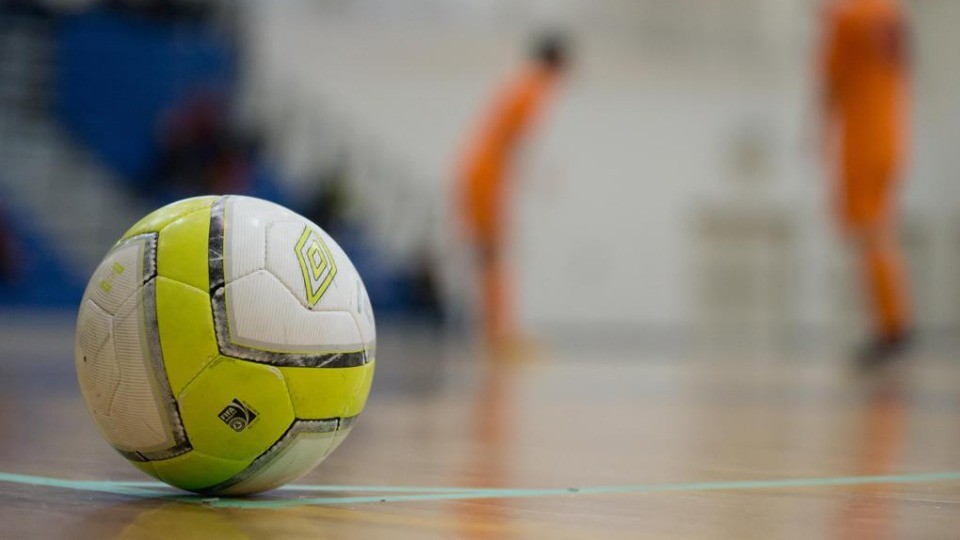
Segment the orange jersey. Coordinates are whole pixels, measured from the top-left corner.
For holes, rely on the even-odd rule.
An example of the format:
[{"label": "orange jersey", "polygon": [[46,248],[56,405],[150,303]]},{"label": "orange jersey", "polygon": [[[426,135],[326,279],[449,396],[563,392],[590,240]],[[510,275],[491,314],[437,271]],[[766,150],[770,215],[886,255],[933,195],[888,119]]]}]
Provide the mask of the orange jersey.
[{"label": "orange jersey", "polygon": [[502,217],[502,202],[505,180],[512,157],[528,128],[533,122],[547,94],[554,77],[549,71],[539,67],[530,68],[510,83],[498,97],[460,165],[461,194],[464,214],[472,234],[483,239],[493,239],[498,236]]},{"label": "orange jersey", "polygon": [[906,24],[902,12],[893,0],[840,0],[828,11],[824,67],[825,83],[832,119],[839,121],[844,169],[865,165],[871,167],[893,168],[905,157],[907,133],[907,81],[908,77]]}]

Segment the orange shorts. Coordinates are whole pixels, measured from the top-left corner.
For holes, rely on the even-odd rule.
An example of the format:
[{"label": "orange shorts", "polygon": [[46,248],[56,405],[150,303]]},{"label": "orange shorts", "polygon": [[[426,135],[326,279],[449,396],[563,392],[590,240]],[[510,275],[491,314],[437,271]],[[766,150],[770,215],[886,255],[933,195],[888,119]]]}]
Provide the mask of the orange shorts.
[{"label": "orange shorts", "polygon": [[837,204],[840,221],[847,230],[857,230],[885,225],[892,218],[893,199],[896,194],[896,167],[891,164],[884,164],[881,159],[870,163],[849,164],[844,167],[840,184]]}]

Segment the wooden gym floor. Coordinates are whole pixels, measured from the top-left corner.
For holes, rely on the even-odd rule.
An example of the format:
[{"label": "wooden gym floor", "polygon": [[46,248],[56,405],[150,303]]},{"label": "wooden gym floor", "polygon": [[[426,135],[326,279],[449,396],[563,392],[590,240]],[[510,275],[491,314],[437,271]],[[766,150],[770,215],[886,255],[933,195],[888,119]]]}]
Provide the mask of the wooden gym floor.
[{"label": "wooden gym floor", "polygon": [[295,486],[251,499],[201,499],[157,484],[135,470],[101,440],[81,400],[73,375],[71,317],[36,315],[0,318],[0,538],[451,538],[632,538],[636,537],[783,538],[956,538],[960,525],[960,368],[947,353],[923,353],[903,367],[867,377],[850,373],[839,358],[690,359],[682,355],[655,355],[629,351],[547,351],[521,362],[478,362],[453,346],[391,330],[381,332],[377,376],[368,406],[350,438],[334,455]]}]

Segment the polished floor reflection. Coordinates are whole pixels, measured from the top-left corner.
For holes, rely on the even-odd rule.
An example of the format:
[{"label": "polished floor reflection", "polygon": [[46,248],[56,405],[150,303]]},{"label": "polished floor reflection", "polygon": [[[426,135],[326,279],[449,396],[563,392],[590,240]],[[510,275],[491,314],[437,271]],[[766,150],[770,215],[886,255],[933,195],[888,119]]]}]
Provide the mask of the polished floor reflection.
[{"label": "polished floor reflection", "polygon": [[[960,367],[945,354],[925,353],[898,369],[866,377],[849,372],[839,360],[825,357],[742,360],[656,356],[637,351],[543,351],[515,362],[486,362],[456,347],[411,331],[384,331],[371,402],[349,439],[328,461],[298,483],[341,488],[279,491],[241,503],[184,498],[173,490],[117,481],[149,481],[101,441],[80,399],[72,369],[69,317],[58,323],[41,318],[0,323],[0,537],[145,538],[259,538],[304,536],[321,538],[530,537],[559,538],[609,537],[854,538],[950,537],[960,528]],[[41,476],[67,481],[44,486]]]}]

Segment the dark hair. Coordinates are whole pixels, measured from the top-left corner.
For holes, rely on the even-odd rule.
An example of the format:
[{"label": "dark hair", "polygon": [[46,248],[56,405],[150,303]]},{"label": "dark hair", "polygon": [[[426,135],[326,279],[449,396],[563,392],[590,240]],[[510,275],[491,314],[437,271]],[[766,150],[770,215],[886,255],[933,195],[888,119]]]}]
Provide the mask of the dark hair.
[{"label": "dark hair", "polygon": [[569,45],[567,37],[563,33],[556,31],[550,31],[540,34],[535,40],[532,51],[532,59],[541,64],[552,69],[561,70],[568,64],[569,58]]}]

